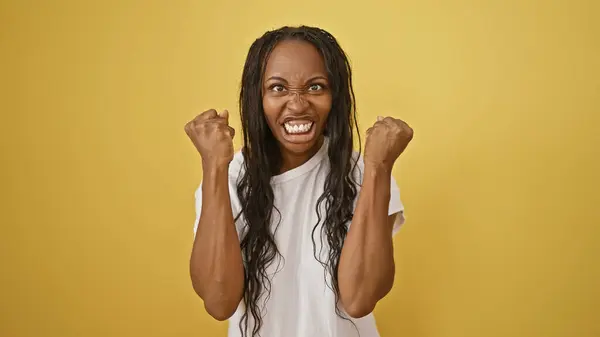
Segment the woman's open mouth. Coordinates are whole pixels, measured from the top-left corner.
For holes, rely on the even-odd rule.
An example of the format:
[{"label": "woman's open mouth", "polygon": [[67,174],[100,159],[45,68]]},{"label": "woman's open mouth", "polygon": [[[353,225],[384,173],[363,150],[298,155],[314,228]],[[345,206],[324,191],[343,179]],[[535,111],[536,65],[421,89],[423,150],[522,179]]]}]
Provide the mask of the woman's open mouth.
[{"label": "woman's open mouth", "polygon": [[294,120],[289,120],[282,124],[281,123],[282,131],[282,135],[285,140],[290,143],[299,144],[310,143],[315,139],[317,126],[313,120],[307,119],[298,119]]},{"label": "woman's open mouth", "polygon": [[285,130],[287,134],[294,135],[305,134],[310,132],[314,123],[315,122],[309,121],[311,122],[295,121],[289,121],[283,124]]}]

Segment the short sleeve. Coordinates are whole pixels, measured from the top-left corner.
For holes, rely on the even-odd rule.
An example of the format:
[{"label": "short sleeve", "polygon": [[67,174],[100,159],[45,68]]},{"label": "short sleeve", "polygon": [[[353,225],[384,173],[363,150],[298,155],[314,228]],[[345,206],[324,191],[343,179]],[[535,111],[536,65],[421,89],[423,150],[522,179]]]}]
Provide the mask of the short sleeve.
[{"label": "short sleeve", "polygon": [[388,215],[397,214],[394,224],[393,229],[393,235],[395,235],[399,230],[404,223],[405,219],[404,206],[401,200],[400,194],[400,190],[398,186],[394,177],[392,175],[391,179],[390,190],[390,199],[388,211]]},{"label": "short sleeve", "polygon": [[[237,195],[237,182],[239,174],[239,164],[235,162],[236,157],[230,166],[228,180],[228,185],[233,218],[235,219],[242,209],[241,204]],[[194,228],[194,238],[196,234],[202,210],[202,202],[204,197],[210,197],[208,196],[203,196],[202,187],[202,182],[196,190],[194,195],[195,199],[195,220],[193,230]],[[235,224],[238,235],[238,237],[240,236],[243,228],[243,217],[239,217]]]},{"label": "short sleeve", "polygon": [[[394,235],[398,232],[405,221],[405,211],[404,206],[401,200],[400,190],[396,181],[394,177],[391,175],[390,184],[390,199],[388,209],[388,215],[397,214],[393,228],[392,234]],[[356,169],[354,174],[356,182],[358,183],[358,191],[360,194],[360,187],[362,186],[364,169],[364,162],[362,156],[359,155]],[[358,194],[355,201],[355,207],[358,200]]]}]

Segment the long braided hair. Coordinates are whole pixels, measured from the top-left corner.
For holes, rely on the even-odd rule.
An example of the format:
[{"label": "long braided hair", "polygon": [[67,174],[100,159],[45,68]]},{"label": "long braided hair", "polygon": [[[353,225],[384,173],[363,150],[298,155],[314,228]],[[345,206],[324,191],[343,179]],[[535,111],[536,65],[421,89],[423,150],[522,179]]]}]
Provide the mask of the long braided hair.
[{"label": "long braided hair", "polygon": [[[356,160],[353,156],[353,129],[356,129],[360,152],[360,137],[357,123],[351,69],[347,56],[333,36],[321,28],[303,26],[299,27],[285,27],[267,32],[251,45],[244,65],[239,100],[243,138],[244,172],[237,185],[237,193],[242,206],[241,211],[236,217],[236,222],[243,213],[244,225],[243,237],[240,242],[245,268],[243,303],[246,309],[238,325],[243,336],[247,336],[250,315],[254,323],[251,330],[251,337],[258,336],[263,323],[259,302],[269,299],[271,285],[266,269],[280,254],[273,235],[280,222],[272,222],[274,212],[279,212],[274,206],[274,194],[270,183],[272,176],[278,174],[282,160],[277,142],[267,123],[262,105],[262,84],[266,64],[271,52],[278,43],[285,40],[301,40],[313,44],[323,57],[332,93],[332,106],[327,120],[325,133],[329,140],[328,156],[331,168],[326,178],[323,194],[319,197],[316,207],[318,222],[313,229],[313,249],[315,257],[324,267],[331,277],[330,287],[334,291],[336,303],[339,299],[339,292],[337,271],[343,243],[347,234],[347,223],[352,219],[354,202],[357,192],[352,173],[356,166]],[[314,234],[322,222],[321,230],[329,249],[326,261],[319,260]],[[335,311],[338,316],[344,318],[336,304]],[[325,207],[325,214],[321,214],[322,203]]]}]

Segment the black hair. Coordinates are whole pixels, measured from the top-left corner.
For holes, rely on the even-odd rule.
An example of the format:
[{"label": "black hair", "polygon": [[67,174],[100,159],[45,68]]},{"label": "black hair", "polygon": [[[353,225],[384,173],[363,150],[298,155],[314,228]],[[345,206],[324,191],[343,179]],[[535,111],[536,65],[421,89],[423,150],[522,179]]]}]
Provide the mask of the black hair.
[{"label": "black hair", "polygon": [[[356,166],[356,159],[353,155],[353,135],[356,128],[360,152],[360,137],[358,129],[350,63],[346,55],[334,37],[323,29],[308,26],[285,27],[266,32],[250,46],[243,71],[239,101],[243,139],[244,172],[237,185],[237,193],[242,206],[241,211],[236,217],[236,222],[243,213],[244,229],[240,244],[244,262],[245,272],[243,300],[245,311],[238,325],[243,336],[247,336],[249,328],[249,316],[253,318],[251,337],[258,335],[262,324],[261,308],[258,302],[268,300],[272,288],[266,269],[280,254],[273,235],[280,221],[274,221],[274,213],[280,213],[274,206],[274,194],[270,183],[272,176],[278,174],[283,161],[277,142],[266,121],[262,104],[263,78],[266,64],[271,52],[278,43],[285,40],[301,40],[313,44],[324,59],[332,97],[332,107],[327,119],[325,132],[329,142],[328,155],[331,167],[326,178],[323,194],[319,197],[316,207],[318,222],[314,227],[312,233],[313,249],[315,257],[324,267],[331,277],[330,287],[334,291],[336,303],[335,311],[338,316],[346,318],[338,308],[339,292],[337,271],[343,243],[349,230],[347,226],[353,215],[353,205],[358,192],[352,174]],[[326,240],[327,261],[321,261],[317,253],[315,233],[322,222],[321,231]],[[325,214],[321,214],[322,203],[325,207]]]}]

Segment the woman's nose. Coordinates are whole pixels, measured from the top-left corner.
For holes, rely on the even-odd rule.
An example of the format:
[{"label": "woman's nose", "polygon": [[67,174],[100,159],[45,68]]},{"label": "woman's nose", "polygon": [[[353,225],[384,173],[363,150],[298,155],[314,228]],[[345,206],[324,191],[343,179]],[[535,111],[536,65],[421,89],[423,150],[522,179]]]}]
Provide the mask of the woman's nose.
[{"label": "woman's nose", "polygon": [[287,104],[288,108],[289,109],[293,111],[302,111],[308,107],[308,103],[304,96],[303,92],[299,90],[295,91],[290,91],[288,95],[290,96]]}]

